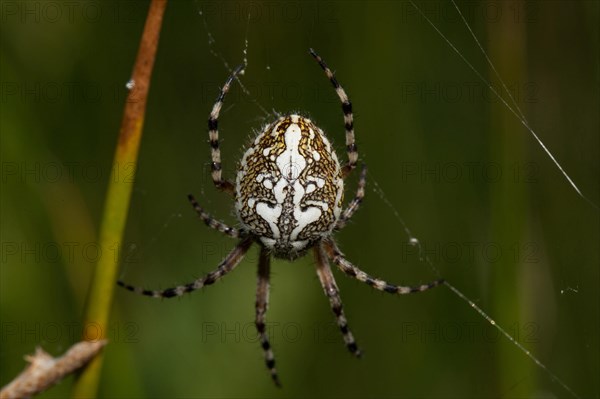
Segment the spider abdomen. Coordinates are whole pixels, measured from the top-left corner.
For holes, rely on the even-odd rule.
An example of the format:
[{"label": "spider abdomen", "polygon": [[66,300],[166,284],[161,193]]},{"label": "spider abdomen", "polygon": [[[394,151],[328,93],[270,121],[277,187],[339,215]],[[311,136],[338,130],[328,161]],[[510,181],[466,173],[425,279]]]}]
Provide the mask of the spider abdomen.
[{"label": "spider abdomen", "polygon": [[330,234],[340,215],[343,193],[343,182],[340,165],[334,150],[322,131],[310,120],[298,115],[288,115],[278,119],[257,136],[252,145],[243,156],[236,179],[236,208],[237,214],[245,230],[258,237],[265,246],[273,251],[275,256],[292,259],[300,255],[319,239]]}]

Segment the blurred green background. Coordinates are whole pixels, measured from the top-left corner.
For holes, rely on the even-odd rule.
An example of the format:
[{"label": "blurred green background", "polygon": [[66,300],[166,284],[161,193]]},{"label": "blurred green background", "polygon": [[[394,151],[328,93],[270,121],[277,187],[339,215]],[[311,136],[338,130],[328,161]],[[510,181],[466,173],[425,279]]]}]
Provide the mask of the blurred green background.
[{"label": "blurred green background", "polygon": [[[332,67],[354,103],[356,132],[361,159],[369,165],[368,197],[350,225],[336,236],[347,257],[362,269],[396,283],[415,284],[443,276],[487,312],[581,397],[599,397],[599,116],[599,3],[594,1],[457,2],[533,128],[594,206],[579,197],[535,140],[409,2],[169,2],[154,71],[137,173],[133,181],[129,164],[110,170],[129,78],[149,3],[140,1],[107,2],[3,1],[1,5],[1,80],[2,232],[0,385],[5,385],[24,367],[23,356],[39,345],[57,356],[78,339],[91,273],[98,256],[122,256],[121,278],[149,288],[165,288],[211,271],[235,243],[202,225],[185,199],[192,192],[213,215],[235,224],[232,201],[214,189],[208,173],[207,116],[228,71],[216,52],[231,66],[242,62],[247,37],[249,65],[242,79],[247,95],[235,84],[223,110],[220,122],[224,167],[230,179],[246,144],[274,114],[294,111],[309,115],[326,131],[344,160],[342,115],[336,95],[306,50],[313,46]],[[350,324],[365,357],[357,361],[347,353],[315,273],[311,255],[295,262],[274,261],[268,319],[283,390],[276,390],[267,375],[253,324],[257,251],[255,247],[236,271],[205,291],[177,300],[158,301],[121,290],[116,291],[100,392],[100,397],[569,397],[569,393],[446,287],[413,296],[395,297],[377,292],[335,271]],[[98,248],[97,235],[108,179],[130,179],[134,187],[125,241],[110,248]],[[486,79],[501,87],[455,9],[448,2],[424,1],[416,4]],[[70,378],[41,397],[66,397],[72,382]],[[419,255],[395,211],[422,244]],[[356,187],[356,175],[349,179],[347,198]]]}]

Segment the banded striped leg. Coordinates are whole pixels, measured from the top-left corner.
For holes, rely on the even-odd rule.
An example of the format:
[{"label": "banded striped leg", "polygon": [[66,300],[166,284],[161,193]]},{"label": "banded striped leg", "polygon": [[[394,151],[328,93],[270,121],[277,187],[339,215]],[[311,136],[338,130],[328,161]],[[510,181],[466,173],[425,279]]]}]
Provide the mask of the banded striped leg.
[{"label": "banded striped leg", "polygon": [[261,248],[258,270],[258,278],[256,298],[256,314],[255,323],[260,339],[261,345],[264,351],[265,363],[276,386],[282,387],[275,367],[275,361],[273,352],[271,348],[267,332],[266,331],[265,317],[268,306],[269,288],[270,262],[270,258],[269,254],[265,248]]},{"label": "banded striped leg", "polygon": [[222,178],[222,168],[219,144],[218,125],[218,120],[219,114],[224,102],[224,98],[230,88],[233,79],[240,73],[243,68],[243,65],[239,65],[231,74],[222,88],[209,116],[208,123],[209,141],[211,149],[211,156],[212,160],[211,167],[211,173],[214,184],[219,189],[233,195],[234,193],[234,184]]},{"label": "banded striped leg", "polygon": [[329,298],[331,308],[336,317],[337,323],[343,336],[344,341],[349,351],[355,356],[360,357],[361,353],[348,326],[346,318],[343,311],[343,307],[338,288],[333,275],[326,255],[321,244],[314,247],[314,250],[318,275],[326,296]]},{"label": "banded striped leg", "polygon": [[339,219],[336,224],[335,229],[338,230],[342,229],[347,224],[349,220],[358,209],[363,199],[365,194],[366,178],[367,166],[363,163],[356,194],[352,201],[348,204],[347,208],[343,211]]},{"label": "banded striped leg", "polygon": [[355,266],[346,259],[340,251],[336,244],[330,240],[323,242],[329,256],[338,267],[346,274],[378,290],[394,294],[408,294],[425,291],[435,287],[443,283],[443,279],[436,280],[427,284],[416,286],[401,286],[395,285],[369,275]]},{"label": "banded striped leg", "polygon": [[235,228],[229,226],[223,222],[215,219],[202,208],[196,200],[192,194],[188,195],[188,199],[192,206],[195,210],[200,218],[207,226],[227,235],[234,238],[238,238],[240,234],[239,230]]},{"label": "banded striped leg", "polygon": [[338,82],[333,73],[328,67],[321,57],[311,48],[309,52],[319,64],[332,84],[342,104],[342,108],[344,115],[344,120],[346,136],[346,147],[348,158],[348,162],[343,169],[343,177],[347,176],[356,166],[358,155],[353,126],[353,120],[352,105],[345,91]]},{"label": "banded striped leg", "polygon": [[209,273],[205,276],[198,279],[190,283],[162,290],[149,290],[127,284],[120,280],[116,283],[120,286],[137,294],[149,296],[156,298],[169,298],[181,296],[212,284],[233,270],[243,258],[252,244],[252,238],[248,237],[238,243],[238,244],[225,258],[219,265],[218,268]]}]

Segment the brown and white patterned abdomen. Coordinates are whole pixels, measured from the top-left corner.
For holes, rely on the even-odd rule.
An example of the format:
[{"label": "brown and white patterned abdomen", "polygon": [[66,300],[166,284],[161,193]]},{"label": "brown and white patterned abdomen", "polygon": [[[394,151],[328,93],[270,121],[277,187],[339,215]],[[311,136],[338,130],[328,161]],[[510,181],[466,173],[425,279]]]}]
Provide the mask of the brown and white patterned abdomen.
[{"label": "brown and white patterned abdomen", "polygon": [[340,214],[343,194],[343,183],[340,166],[336,154],[322,131],[310,120],[298,115],[287,115],[268,126],[255,140],[252,146],[247,150],[242,159],[236,180],[236,211],[244,229],[258,237],[265,246],[273,251],[274,255],[292,259],[300,255],[315,242],[324,236],[330,234]]}]

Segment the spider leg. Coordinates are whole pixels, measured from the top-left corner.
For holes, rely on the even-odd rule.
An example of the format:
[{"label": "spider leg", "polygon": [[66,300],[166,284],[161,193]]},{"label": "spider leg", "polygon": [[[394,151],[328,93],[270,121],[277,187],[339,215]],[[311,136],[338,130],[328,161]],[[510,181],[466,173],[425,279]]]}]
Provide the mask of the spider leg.
[{"label": "spider leg", "polygon": [[214,183],[217,188],[232,195],[234,194],[234,185],[230,181],[222,179],[222,168],[219,144],[218,125],[218,120],[219,114],[224,102],[224,97],[228,92],[234,78],[240,73],[243,68],[243,65],[239,65],[231,74],[222,88],[220,93],[210,113],[208,121],[208,125],[209,141],[211,149],[211,156],[212,160],[211,167],[211,175]]},{"label": "spider leg", "polygon": [[336,317],[337,323],[343,336],[344,341],[349,351],[355,356],[360,357],[361,353],[349,328],[347,322],[345,315],[343,311],[343,307],[338,288],[333,275],[322,244],[318,244],[314,248],[317,270],[318,275],[326,296],[329,298],[331,308]]},{"label": "spider leg", "polygon": [[227,255],[217,268],[203,277],[197,279],[193,282],[162,290],[149,290],[127,284],[120,280],[116,283],[120,286],[137,294],[149,296],[156,298],[169,298],[181,296],[212,284],[231,271],[237,266],[247,252],[253,242],[251,237],[247,237],[238,243],[236,247]]},{"label": "spider leg", "polygon": [[261,346],[264,352],[265,363],[276,386],[282,387],[275,367],[275,361],[273,352],[271,348],[265,323],[265,317],[268,306],[269,292],[270,258],[268,251],[263,247],[261,247],[258,269],[258,277],[256,297],[256,313],[255,324],[260,337]]},{"label": "spider leg", "polygon": [[358,209],[364,197],[365,193],[366,178],[367,166],[363,163],[356,193],[353,199],[342,213],[334,228],[336,230],[341,230],[347,224],[349,220]]},{"label": "spider leg", "polygon": [[324,246],[329,256],[338,267],[346,274],[378,290],[394,294],[407,294],[425,291],[435,287],[443,283],[444,279],[435,280],[435,281],[417,286],[403,286],[395,285],[369,275],[355,266],[345,258],[335,243],[331,240],[324,241]]},{"label": "spider leg", "polygon": [[194,209],[200,218],[207,226],[227,235],[234,238],[238,238],[241,232],[237,229],[229,226],[223,222],[215,219],[202,208],[196,200],[192,194],[188,195],[188,199]]},{"label": "spider leg", "polygon": [[344,120],[346,136],[346,149],[348,157],[348,163],[343,168],[342,173],[345,178],[356,166],[358,155],[353,126],[353,118],[352,105],[346,93],[337,80],[333,72],[328,67],[321,57],[311,48],[309,52],[319,64],[332,84],[342,104],[342,108],[344,115]]}]

